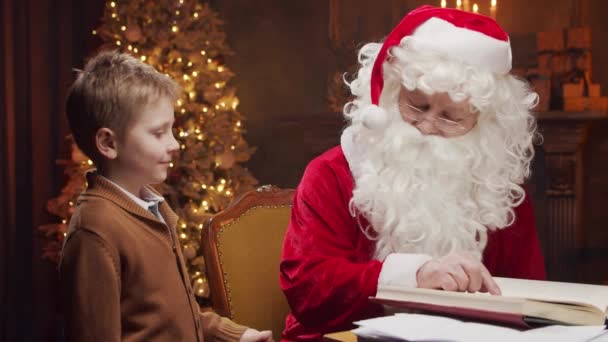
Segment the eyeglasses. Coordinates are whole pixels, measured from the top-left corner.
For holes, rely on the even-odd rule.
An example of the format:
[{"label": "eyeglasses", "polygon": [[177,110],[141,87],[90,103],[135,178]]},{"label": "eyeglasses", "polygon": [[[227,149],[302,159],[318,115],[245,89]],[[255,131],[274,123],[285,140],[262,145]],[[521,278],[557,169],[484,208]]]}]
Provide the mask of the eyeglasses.
[{"label": "eyeglasses", "polygon": [[[467,131],[467,127],[460,123],[443,117],[434,117],[427,115],[425,111],[404,101],[399,101],[399,106],[402,116],[406,118],[411,124],[415,126],[426,120],[432,121],[437,129],[447,135],[451,135],[463,133]],[[463,118],[464,119],[470,118],[470,114]],[[409,110],[403,110],[405,105]]]}]

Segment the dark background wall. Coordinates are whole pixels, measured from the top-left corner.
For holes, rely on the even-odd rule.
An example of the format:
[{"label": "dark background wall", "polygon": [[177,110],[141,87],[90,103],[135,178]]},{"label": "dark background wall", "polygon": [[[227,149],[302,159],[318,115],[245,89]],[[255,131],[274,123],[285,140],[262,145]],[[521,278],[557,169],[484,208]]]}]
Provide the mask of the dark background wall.
[{"label": "dark background wall", "polygon": [[[90,34],[101,16],[104,1],[51,0],[3,0],[0,10],[0,114],[0,160],[4,161],[0,174],[0,301],[0,341],[59,341],[55,266],[39,258],[43,237],[33,228],[54,219],[45,212],[46,201],[58,193],[64,182],[62,169],[53,162],[63,154],[63,138],[67,134],[62,100],[73,77],[72,67],[81,67],[84,60],[99,44]],[[210,0],[211,4],[225,21],[228,40],[235,53],[226,62],[236,73],[234,81],[240,100],[240,109],[247,118],[247,141],[259,149],[247,165],[262,184],[272,183],[285,187],[295,187],[307,162],[327,148],[338,143],[342,123],[340,115],[328,109],[326,98],[329,78],[335,70],[351,66],[356,60],[354,49],[365,42],[381,40],[405,12],[425,3],[438,5],[439,1],[393,0],[318,0],[296,1],[272,0]],[[497,20],[511,33],[520,34],[583,25],[591,25],[593,33],[593,78],[602,84],[604,95],[608,87],[608,44],[602,44],[608,29],[603,13],[608,13],[608,2],[601,0],[500,0]],[[608,199],[608,141],[605,135],[607,124],[599,123],[592,125],[586,151],[585,206],[586,241],[596,254],[602,255],[608,245],[608,230],[604,229],[608,214],[603,208]],[[594,267],[596,283],[608,278],[603,262]],[[537,168],[537,175],[542,183],[542,168]]]}]

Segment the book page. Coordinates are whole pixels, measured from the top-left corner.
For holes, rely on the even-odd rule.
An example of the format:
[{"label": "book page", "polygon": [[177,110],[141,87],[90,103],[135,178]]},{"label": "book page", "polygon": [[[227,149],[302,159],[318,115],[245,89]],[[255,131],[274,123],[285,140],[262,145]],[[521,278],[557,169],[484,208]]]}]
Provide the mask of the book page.
[{"label": "book page", "polygon": [[560,342],[583,341],[594,341],[599,342],[604,339],[595,339],[606,334],[605,326],[567,326],[554,325],[530,330],[521,333],[523,341],[543,341]]},{"label": "book page", "polygon": [[468,324],[458,320],[444,317],[418,314],[396,314],[396,315],[376,318],[355,322],[356,325],[366,329],[352,331],[359,336],[374,338],[397,339],[411,341],[450,341],[485,342],[489,341],[496,342],[510,342],[516,340],[520,333],[518,330],[497,326],[480,324]]},{"label": "book page", "polygon": [[525,298],[553,302],[571,302],[588,304],[597,307],[600,311],[605,312],[608,307],[608,286],[542,281],[528,280],[494,277],[494,279],[501,289],[503,296]]},{"label": "book page", "polygon": [[521,314],[525,303],[525,299],[519,298],[511,298],[478,292],[474,293],[445,291],[439,290],[419,288],[404,288],[388,286],[378,287],[378,289],[376,297],[382,299],[418,303],[468,308],[506,313]]},{"label": "book page", "polygon": [[605,332],[604,326],[586,326],[582,327],[552,326],[524,331],[489,324],[467,323],[459,320],[437,316],[417,314],[395,314],[397,315],[374,318],[354,323],[361,327],[352,331],[359,336],[370,340],[421,341],[484,342],[490,341],[495,342],[510,342],[515,341],[536,342],[540,341],[563,342],[577,342],[589,341]]}]

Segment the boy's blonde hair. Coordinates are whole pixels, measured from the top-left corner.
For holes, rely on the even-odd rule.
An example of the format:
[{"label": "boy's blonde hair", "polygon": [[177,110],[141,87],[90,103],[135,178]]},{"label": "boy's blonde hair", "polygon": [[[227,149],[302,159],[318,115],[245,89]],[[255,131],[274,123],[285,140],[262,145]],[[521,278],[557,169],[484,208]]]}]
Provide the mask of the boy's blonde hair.
[{"label": "boy's blonde hair", "polygon": [[124,136],[133,117],[147,105],[162,98],[167,98],[174,102],[179,98],[180,89],[176,82],[169,77],[157,71],[151,66],[128,54],[115,51],[103,51],[89,60],[69,90],[66,106],[67,119],[75,141],[78,147],[99,166],[101,159],[95,144],[95,135],[100,128],[106,127],[110,129],[120,138]]}]

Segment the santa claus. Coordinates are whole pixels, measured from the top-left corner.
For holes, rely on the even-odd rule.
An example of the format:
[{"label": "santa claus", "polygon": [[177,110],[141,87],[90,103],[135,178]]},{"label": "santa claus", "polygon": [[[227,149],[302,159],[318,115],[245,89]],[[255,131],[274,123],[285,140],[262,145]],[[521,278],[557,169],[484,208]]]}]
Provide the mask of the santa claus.
[{"label": "santa claus", "polygon": [[293,341],[318,340],[325,333],[349,328],[353,321],[382,313],[382,308],[369,302],[368,297],[375,295],[378,285],[433,288],[455,291],[486,291],[496,295],[501,293],[492,276],[538,279],[545,278],[543,261],[535,229],[532,205],[522,185],[529,172],[536,129],[534,117],[530,113],[538,98],[525,83],[511,75],[511,52],[508,35],[489,17],[457,10],[424,6],[409,13],[381,44],[369,43],[359,52],[360,70],[349,86],[356,99],[345,106],[344,112],[349,124],[341,136],[341,144],[312,161],[307,168],[295,195],[291,219],[285,239],[280,270],[280,282],[292,310],[287,318],[283,339]]}]

